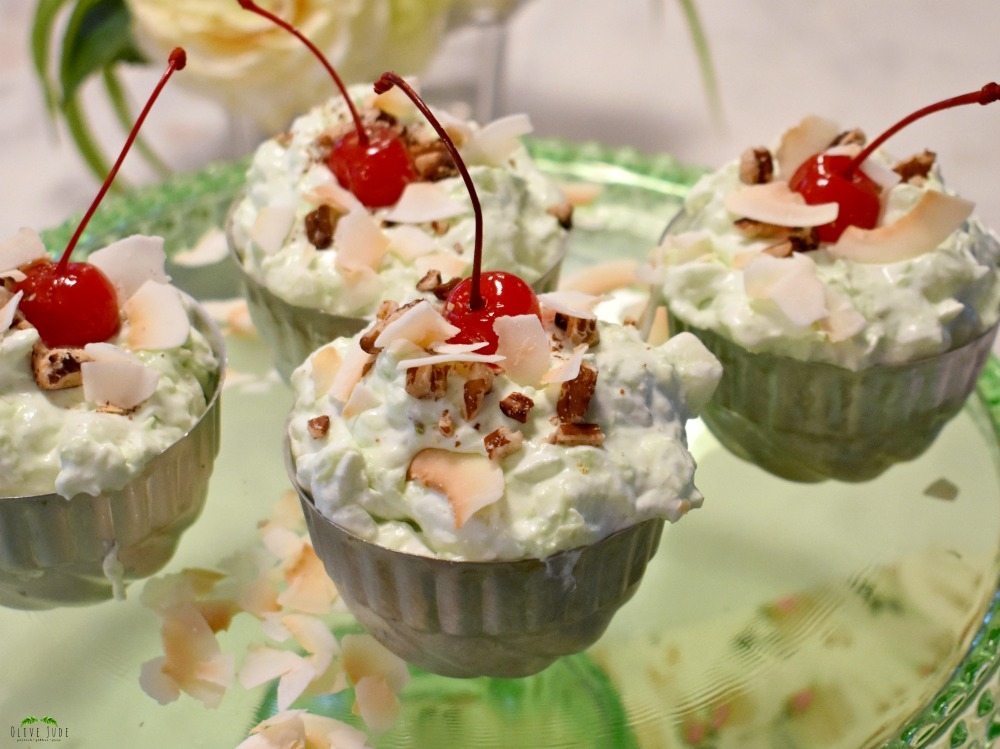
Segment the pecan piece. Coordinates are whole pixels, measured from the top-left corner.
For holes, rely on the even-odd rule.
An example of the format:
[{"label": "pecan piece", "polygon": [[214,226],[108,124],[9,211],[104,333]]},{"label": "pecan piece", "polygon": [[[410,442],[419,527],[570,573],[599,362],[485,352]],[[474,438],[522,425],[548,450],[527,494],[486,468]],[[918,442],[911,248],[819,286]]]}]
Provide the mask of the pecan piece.
[{"label": "pecan piece", "polygon": [[327,414],[308,419],[307,426],[308,432],[313,439],[319,439],[323,437],[328,433],[330,425],[330,418]]},{"label": "pecan piece", "polygon": [[438,429],[442,435],[449,436],[453,434],[454,430],[454,426],[450,411],[445,409],[438,421]]},{"label": "pecan piece", "polygon": [[457,175],[459,172],[444,142],[439,139],[424,142],[413,142],[408,144],[408,149],[414,169],[419,181],[433,182]]},{"label": "pecan piece", "polygon": [[534,401],[530,397],[518,392],[514,392],[499,401],[499,407],[502,413],[508,417],[521,423],[526,423],[529,414],[534,405]]},{"label": "pecan piece", "polygon": [[466,381],[463,387],[463,399],[464,411],[463,415],[466,420],[471,420],[479,413],[486,395],[492,391],[494,373],[489,366],[479,362],[473,362],[469,367]]},{"label": "pecan piece", "polygon": [[566,201],[546,208],[546,212],[556,218],[559,224],[563,229],[568,230],[572,229],[573,223],[573,205],[568,201]]},{"label": "pecan piece", "polygon": [[742,183],[750,185],[768,183],[773,179],[774,173],[773,157],[767,148],[756,147],[746,149],[740,157],[739,170],[739,178]]},{"label": "pecan piece", "polygon": [[306,234],[309,241],[316,249],[321,250],[329,248],[332,244],[335,230],[340,214],[327,204],[322,204],[307,214],[304,219]]},{"label": "pecan piece", "polygon": [[42,390],[56,390],[72,388],[82,385],[82,363],[92,360],[81,348],[50,348],[39,340],[34,345],[32,352],[32,369],[35,381]]},{"label": "pecan piece", "polygon": [[905,160],[897,164],[892,170],[899,175],[904,182],[910,182],[916,179],[926,179],[935,162],[936,157],[936,153],[925,149],[922,153],[916,154]]},{"label": "pecan piece", "polygon": [[381,349],[374,344],[376,340],[388,324],[421,300],[415,300],[405,305],[401,306],[392,301],[383,301],[376,312],[375,321],[371,328],[359,338],[359,347],[367,353],[376,355]]},{"label": "pecan piece", "polygon": [[829,146],[857,145],[862,147],[867,143],[867,138],[863,131],[856,128],[839,133]]},{"label": "pecan piece", "polygon": [[411,396],[420,399],[439,399],[447,393],[449,364],[427,364],[406,369],[406,379],[405,390]]},{"label": "pecan piece", "polygon": [[554,319],[554,323],[557,328],[565,332],[570,342],[577,345],[583,343],[590,345],[597,345],[600,339],[596,318],[582,318],[557,312]]},{"label": "pecan piece", "polygon": [[523,436],[520,431],[512,430],[505,426],[501,426],[484,437],[484,444],[489,458],[498,461],[521,449],[523,442]]},{"label": "pecan piece", "polygon": [[786,257],[790,255],[794,252],[805,252],[814,250],[820,245],[813,229],[796,229],[783,240],[764,249],[763,252],[776,257]]},{"label": "pecan piece", "polygon": [[587,363],[583,363],[576,378],[563,383],[561,386],[556,408],[560,423],[578,423],[583,421],[595,391],[598,374],[596,368]]},{"label": "pecan piece", "polygon": [[604,435],[598,424],[590,423],[564,423],[558,425],[555,430],[548,438],[551,443],[569,446],[579,445],[602,446]]}]

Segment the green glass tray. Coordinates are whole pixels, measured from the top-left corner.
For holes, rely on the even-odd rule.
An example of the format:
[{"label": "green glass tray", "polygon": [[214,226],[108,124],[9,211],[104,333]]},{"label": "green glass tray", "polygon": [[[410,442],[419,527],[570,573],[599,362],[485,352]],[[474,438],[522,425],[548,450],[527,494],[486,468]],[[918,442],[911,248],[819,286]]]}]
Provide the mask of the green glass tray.
[{"label": "green glass tray", "polygon": [[[402,715],[393,729],[371,740],[375,747],[549,748],[553,747],[858,749],[862,747],[986,747],[1000,734],[1000,630],[997,582],[1000,571],[1000,365],[991,360],[974,397],[925,455],[868,483],[803,485],[784,482],[729,455],[697,421],[689,432],[706,506],[668,529],[639,592],[592,649],[524,680],[454,680],[417,672],[402,693]],[[208,709],[187,696],[163,707],[139,689],[139,664],[161,654],[157,617],[138,602],[142,584],[132,585],[126,602],[39,612],[0,610],[0,745],[19,743],[15,730],[27,716],[51,716],[65,732],[63,746],[234,747],[274,708],[274,686],[230,689],[219,708]],[[229,336],[232,376],[223,397],[223,442],[205,513],[185,536],[168,572],[192,566],[213,567],[224,557],[258,543],[257,525],[287,488],[279,440],[291,394],[269,370],[269,356],[257,339]],[[579,209],[566,273],[608,260],[644,257],[700,171],[663,156],[557,141],[532,141],[531,148],[544,169],[562,181],[594,185],[594,201]],[[224,163],[104,203],[82,240],[85,250],[134,231],[163,234],[173,259],[220,227],[241,180],[243,163]],[[171,263],[174,281],[203,300],[226,299],[239,293],[234,269],[222,258],[205,264]],[[350,692],[295,705],[352,721]],[[240,652],[254,636],[238,619],[224,636],[226,652]],[[63,245],[76,224],[74,219],[43,234],[53,251]],[[338,625],[348,632],[357,627],[346,614]]]}]

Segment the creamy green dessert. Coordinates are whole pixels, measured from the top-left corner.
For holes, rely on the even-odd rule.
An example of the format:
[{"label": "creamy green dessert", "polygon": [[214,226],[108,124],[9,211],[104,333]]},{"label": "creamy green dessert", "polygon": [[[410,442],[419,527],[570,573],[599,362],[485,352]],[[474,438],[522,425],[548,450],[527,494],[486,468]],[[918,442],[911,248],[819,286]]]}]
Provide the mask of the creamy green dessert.
[{"label": "creamy green dessert", "polygon": [[[203,334],[189,323],[192,302],[166,283],[162,271],[162,239],[134,237],[116,244],[130,253],[129,246],[160,269],[113,277],[124,304],[121,331],[111,340],[78,348],[48,348],[40,339],[39,332],[16,310],[21,295],[0,286],[0,370],[0,497],[30,496],[54,493],[69,498],[81,493],[95,495],[124,487],[153,458],[183,437],[204,413],[222,364]],[[0,276],[17,279],[18,269],[0,267]],[[112,249],[111,264],[125,257]]]},{"label": "creamy green dessert", "polygon": [[[852,370],[911,361],[949,351],[992,329],[1000,316],[1000,241],[969,213],[972,205],[948,193],[930,153],[899,163],[880,150],[861,167],[882,187],[882,211],[877,228],[868,232],[851,228],[836,242],[815,241],[810,228],[795,221],[821,221],[781,188],[804,158],[801,142],[810,139],[817,144],[814,152],[856,154],[861,147],[837,140],[838,126],[811,117],[789,132],[768,152],[760,148],[700,179],[686,198],[682,212],[651,257],[658,288],[671,314],[698,328],[714,332],[749,351],[833,364]],[[755,154],[770,163],[773,173],[760,183],[745,174]],[[784,210],[791,217],[777,225],[770,218]]]},{"label": "creamy green dessert", "polygon": [[616,531],[654,517],[675,521],[703,501],[694,484],[695,463],[686,446],[685,423],[710,396],[721,374],[717,360],[691,335],[681,335],[658,347],[643,342],[635,329],[596,321],[591,311],[593,302],[559,292],[541,296],[542,314],[500,318],[495,326],[500,336],[496,354],[484,355],[446,341],[457,332],[426,300],[392,311],[353,339],[339,339],[314,352],[291,376],[296,399],[287,429],[296,479],[327,517],[361,537],[391,549],[448,559],[481,561],[538,558],[596,542]]},{"label": "creamy green dessert", "polygon": [[[433,270],[445,281],[466,276],[471,266],[475,223],[468,193],[435,134],[415,108],[391,95],[376,96],[367,86],[350,90],[366,122],[387,122],[404,135],[418,177],[393,205],[369,210],[339,184],[327,162],[332,143],[353,128],[348,108],[338,97],[320,105],[294,121],[289,131],[260,145],[247,171],[244,196],[234,205],[229,224],[229,239],[247,275],[290,304],[345,316],[370,318],[383,300],[407,301],[422,296],[416,285]],[[512,116],[484,126],[454,118],[441,117],[461,149],[476,186],[487,228],[483,267],[507,269],[533,282],[557,265],[564,254],[570,213],[559,187],[536,167],[519,138],[531,130],[525,116]]]}]

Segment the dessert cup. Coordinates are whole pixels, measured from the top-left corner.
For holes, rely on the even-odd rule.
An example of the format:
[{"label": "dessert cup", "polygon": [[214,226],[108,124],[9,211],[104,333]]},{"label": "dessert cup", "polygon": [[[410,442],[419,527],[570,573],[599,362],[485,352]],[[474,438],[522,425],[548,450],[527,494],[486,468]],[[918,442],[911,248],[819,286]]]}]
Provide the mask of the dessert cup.
[{"label": "dessert cup", "polygon": [[43,609],[62,606],[91,604],[123,596],[126,583],[155,574],[172,558],[183,532],[197,519],[205,503],[210,476],[220,443],[220,396],[225,372],[225,348],[222,335],[207,313],[189,298],[191,324],[206,338],[219,362],[218,372],[205,389],[206,410],[185,435],[147,463],[142,471],[119,490],[102,491],[98,496],[81,493],[68,499],[56,493],[0,498],[0,605],[24,609]]},{"label": "dessert cup", "polygon": [[456,561],[405,553],[367,541],[326,518],[291,474],[315,549],[349,609],[368,631],[390,650],[416,666],[443,676],[516,678],[538,673],[560,657],[580,652],[598,640],[619,608],[633,596],[659,543],[665,520],[652,518],[620,531],[594,544],[559,552],[545,558],[484,562]]}]

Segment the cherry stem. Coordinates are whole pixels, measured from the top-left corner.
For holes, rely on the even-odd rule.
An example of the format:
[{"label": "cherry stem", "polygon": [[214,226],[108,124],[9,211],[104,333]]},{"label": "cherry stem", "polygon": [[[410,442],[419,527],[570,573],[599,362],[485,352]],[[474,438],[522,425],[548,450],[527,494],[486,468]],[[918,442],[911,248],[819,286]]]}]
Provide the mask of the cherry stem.
[{"label": "cherry stem", "polygon": [[359,144],[363,147],[368,144],[368,135],[363,126],[358,110],[351,99],[346,86],[342,79],[320,49],[307,37],[291,24],[272,13],[255,4],[252,0],[238,0],[241,7],[261,16],[289,32],[302,42],[320,62],[331,76],[347,105],[354,123],[359,139]]},{"label": "cherry stem", "polygon": [[177,47],[169,55],[167,67],[139,115],[135,121],[117,160],[106,177],[100,189],[67,245],[58,262],[56,273],[61,275],[66,272],[71,255],[90,220],[109,189],[151,108],[174,71],[182,70],[186,65],[186,54],[183,48]]},{"label": "cherry stem", "polygon": [[466,166],[453,140],[416,91],[400,76],[393,72],[385,72],[374,84],[374,89],[377,94],[383,94],[395,86],[403,90],[435,129],[448,150],[465,183],[470,196],[475,218],[475,228],[474,251],[469,306],[473,310],[482,309],[485,305],[480,288],[483,235],[483,218],[481,206],[474,184]]},{"label": "cherry stem", "polygon": [[850,177],[857,168],[880,146],[893,135],[913,122],[929,114],[951,108],[968,104],[976,104],[985,105],[1000,100],[1000,84],[992,82],[987,84],[979,90],[962,95],[946,99],[918,110],[898,122],[866,146],[848,165],[842,176]]}]

